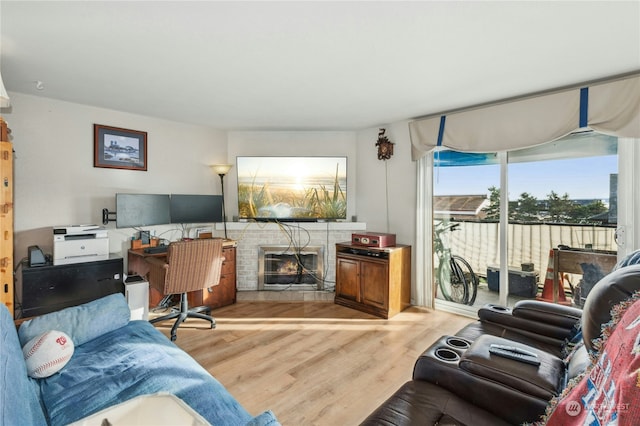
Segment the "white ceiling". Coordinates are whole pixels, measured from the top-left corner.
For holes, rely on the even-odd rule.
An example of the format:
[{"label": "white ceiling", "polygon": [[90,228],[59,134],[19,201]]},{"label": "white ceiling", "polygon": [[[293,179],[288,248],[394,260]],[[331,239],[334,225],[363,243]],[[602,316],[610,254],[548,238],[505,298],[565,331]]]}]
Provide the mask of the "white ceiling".
[{"label": "white ceiling", "polygon": [[[640,1],[583,1],[487,2],[483,1],[361,2],[182,2],[0,1],[1,71],[7,90],[229,130],[355,130],[640,70]],[[37,90],[35,81],[43,82],[43,90]]]}]

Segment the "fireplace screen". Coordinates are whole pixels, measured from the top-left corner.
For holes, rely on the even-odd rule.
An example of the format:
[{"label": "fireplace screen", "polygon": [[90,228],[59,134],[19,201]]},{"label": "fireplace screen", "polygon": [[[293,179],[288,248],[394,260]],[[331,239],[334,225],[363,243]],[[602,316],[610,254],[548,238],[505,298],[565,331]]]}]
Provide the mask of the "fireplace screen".
[{"label": "fireplace screen", "polygon": [[258,286],[259,290],[323,290],[323,276],[324,248],[320,246],[308,246],[300,250],[296,250],[289,246],[261,246],[259,250],[259,267]]}]

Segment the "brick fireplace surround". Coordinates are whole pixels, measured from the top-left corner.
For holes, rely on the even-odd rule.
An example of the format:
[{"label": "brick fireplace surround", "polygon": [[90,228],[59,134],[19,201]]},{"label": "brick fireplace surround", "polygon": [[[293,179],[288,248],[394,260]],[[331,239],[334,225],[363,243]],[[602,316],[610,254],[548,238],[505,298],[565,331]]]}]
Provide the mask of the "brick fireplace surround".
[{"label": "brick fireplace surround", "polygon": [[[281,225],[274,223],[236,222],[227,222],[227,234],[229,238],[237,241],[236,259],[238,300],[333,300],[335,284],[335,243],[351,241],[351,234],[355,232],[362,232],[366,230],[366,223],[352,222],[285,223]],[[259,245],[289,245],[291,236],[294,240],[296,246],[312,245],[325,247],[325,291],[258,291],[258,263]],[[221,229],[217,224],[216,229]]]}]

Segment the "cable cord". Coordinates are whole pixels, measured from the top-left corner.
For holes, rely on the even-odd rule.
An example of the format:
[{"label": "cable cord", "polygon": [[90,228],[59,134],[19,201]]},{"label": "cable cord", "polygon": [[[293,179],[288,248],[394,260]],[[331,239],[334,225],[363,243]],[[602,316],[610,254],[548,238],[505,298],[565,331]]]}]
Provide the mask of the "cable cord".
[{"label": "cable cord", "polygon": [[385,165],[385,193],[386,215],[386,232],[388,233],[390,229],[389,214],[389,186],[388,165],[386,160],[384,161]]},{"label": "cable cord", "polygon": [[[298,224],[294,225],[287,223],[276,221],[280,229],[287,237],[288,243],[288,247],[281,252],[284,253],[291,250],[296,260],[296,265],[299,269],[299,270],[296,276],[299,280],[303,273],[313,278],[317,282],[322,282],[324,288],[324,284],[328,282],[324,277],[328,272],[328,267],[327,250],[324,251],[323,263],[326,265],[323,272],[323,276],[321,279],[316,272],[309,270],[302,260],[302,252],[311,244],[311,236],[308,230]],[[328,228],[329,224],[327,223],[327,230],[326,234],[327,248],[329,243]],[[306,242],[303,244],[301,243],[303,236],[301,231],[304,231],[306,238]],[[284,291],[289,289],[296,283],[292,283],[287,287],[278,291]]]}]

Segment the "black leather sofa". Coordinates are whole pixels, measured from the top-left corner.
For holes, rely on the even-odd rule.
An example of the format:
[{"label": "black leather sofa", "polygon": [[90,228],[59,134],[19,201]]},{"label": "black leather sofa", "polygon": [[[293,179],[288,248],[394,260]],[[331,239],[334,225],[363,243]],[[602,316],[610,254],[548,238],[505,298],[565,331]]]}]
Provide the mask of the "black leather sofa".
[{"label": "black leather sofa", "polygon": [[[570,307],[532,300],[518,302],[512,309],[488,304],[478,312],[479,320],[463,328],[454,336],[444,336],[428,348],[415,362],[412,380],[407,382],[363,421],[362,425],[500,425],[539,422],[551,399],[561,394],[568,381],[584,372],[592,363],[589,353],[594,351],[594,340],[600,338],[602,326],[611,321],[611,307],[629,298],[640,289],[640,265],[630,265],[615,270],[601,280],[591,291],[582,310]],[[539,366],[497,356],[490,352],[491,345],[505,345],[534,353]]]}]

